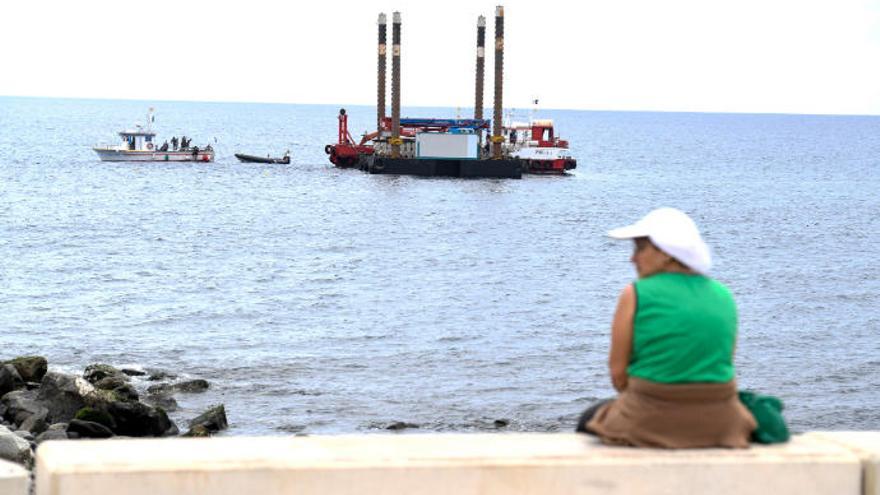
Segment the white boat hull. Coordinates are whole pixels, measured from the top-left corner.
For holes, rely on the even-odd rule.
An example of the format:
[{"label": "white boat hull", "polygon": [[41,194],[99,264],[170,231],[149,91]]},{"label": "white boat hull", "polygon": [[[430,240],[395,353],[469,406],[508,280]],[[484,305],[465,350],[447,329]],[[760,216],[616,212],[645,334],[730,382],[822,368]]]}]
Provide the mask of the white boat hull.
[{"label": "white boat hull", "polygon": [[214,159],[214,152],[200,150],[197,154],[190,151],[168,151],[132,150],[124,150],[108,148],[92,148],[98,155],[101,161],[122,162],[161,162],[165,161],[182,162],[212,162]]}]

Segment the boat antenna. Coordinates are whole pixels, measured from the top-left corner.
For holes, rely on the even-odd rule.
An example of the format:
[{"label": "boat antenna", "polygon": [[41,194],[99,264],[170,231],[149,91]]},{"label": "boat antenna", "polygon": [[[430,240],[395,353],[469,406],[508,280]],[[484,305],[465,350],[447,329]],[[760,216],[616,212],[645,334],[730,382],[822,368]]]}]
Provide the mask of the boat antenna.
[{"label": "boat antenna", "polygon": [[534,121],[535,119],[535,115],[536,115],[539,103],[539,98],[535,97],[532,101],[533,105],[531,110],[530,123]]},{"label": "boat antenna", "polygon": [[147,117],[147,132],[151,132],[151,125],[154,121],[154,114],[153,116],[154,109],[153,107],[149,107]]}]

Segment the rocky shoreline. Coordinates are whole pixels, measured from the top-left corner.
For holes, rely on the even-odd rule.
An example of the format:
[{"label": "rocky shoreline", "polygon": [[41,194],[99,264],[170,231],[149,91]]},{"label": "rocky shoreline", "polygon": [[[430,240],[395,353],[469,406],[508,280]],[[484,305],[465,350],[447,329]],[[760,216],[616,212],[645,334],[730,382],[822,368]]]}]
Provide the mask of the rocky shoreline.
[{"label": "rocky shoreline", "polygon": [[[211,386],[203,379],[178,380],[176,375],[163,371],[116,368],[108,364],[97,363],[87,366],[81,376],[48,370],[48,361],[43,356],[23,356],[0,362],[0,457],[32,468],[36,447],[44,441],[89,438],[136,437],[209,436],[228,427],[224,404],[215,405],[189,422],[187,431],[181,435],[180,429],[167,415],[177,408],[175,393],[202,393]],[[133,383],[132,376],[142,376],[150,385],[138,390]]]}]

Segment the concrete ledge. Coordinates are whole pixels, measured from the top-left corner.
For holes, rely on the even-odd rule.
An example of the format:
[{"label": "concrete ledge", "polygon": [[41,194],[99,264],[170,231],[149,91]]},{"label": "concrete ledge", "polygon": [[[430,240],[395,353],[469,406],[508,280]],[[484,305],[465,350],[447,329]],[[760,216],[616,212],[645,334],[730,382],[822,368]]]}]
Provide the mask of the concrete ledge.
[{"label": "concrete ledge", "polygon": [[5,495],[27,495],[29,488],[29,473],[22,466],[0,459],[0,494]]},{"label": "concrete ledge", "polygon": [[858,456],[861,460],[863,472],[863,495],[880,495],[880,432],[862,432],[851,431],[847,432],[812,432],[804,435],[837,443],[847,448]]},{"label": "concrete ledge", "polygon": [[572,434],[498,434],[444,435],[398,435],[134,440],[44,442],[37,451],[37,495],[92,495],[96,493],[119,493],[128,495],[227,494],[256,493],[322,495],[345,494],[485,494],[631,494],[651,493],[732,495],[765,494],[857,495],[861,492],[861,462],[857,455],[841,444],[817,435],[797,436],[789,444],[740,450],[696,450],[674,451],[603,447],[590,437]]}]

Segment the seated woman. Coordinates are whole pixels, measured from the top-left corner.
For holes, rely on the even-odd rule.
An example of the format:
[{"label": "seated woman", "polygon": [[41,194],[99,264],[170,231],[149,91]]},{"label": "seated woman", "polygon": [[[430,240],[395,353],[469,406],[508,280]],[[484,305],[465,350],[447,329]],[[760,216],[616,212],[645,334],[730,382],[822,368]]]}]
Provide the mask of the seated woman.
[{"label": "seated woman", "polygon": [[635,224],[610,231],[609,237],[634,240],[633,262],[640,278],[622,290],[613,321],[609,365],[612,383],[619,394],[616,399],[599,404],[585,411],[578,425],[578,431],[597,435],[607,444],[670,448],[721,447],[745,448],[756,425],[754,418],[738,399],[733,361],[737,327],[736,307],[728,288],[705,275],[711,266],[710,253],[695,224],[685,213],[673,208],[660,208],[651,212]]}]

